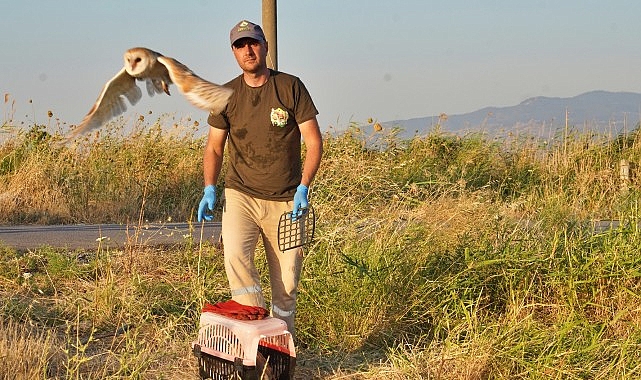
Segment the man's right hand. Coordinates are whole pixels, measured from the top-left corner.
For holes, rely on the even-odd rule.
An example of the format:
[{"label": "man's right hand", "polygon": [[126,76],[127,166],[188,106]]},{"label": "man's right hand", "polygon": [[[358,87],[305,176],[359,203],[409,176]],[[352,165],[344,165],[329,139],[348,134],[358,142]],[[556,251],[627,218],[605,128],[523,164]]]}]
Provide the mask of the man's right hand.
[{"label": "man's right hand", "polygon": [[212,215],[207,214],[207,209],[212,213],[216,202],[216,187],[213,185],[209,185],[204,188],[204,194],[199,204],[198,211],[198,222],[202,222],[203,220],[210,221],[214,218]]}]

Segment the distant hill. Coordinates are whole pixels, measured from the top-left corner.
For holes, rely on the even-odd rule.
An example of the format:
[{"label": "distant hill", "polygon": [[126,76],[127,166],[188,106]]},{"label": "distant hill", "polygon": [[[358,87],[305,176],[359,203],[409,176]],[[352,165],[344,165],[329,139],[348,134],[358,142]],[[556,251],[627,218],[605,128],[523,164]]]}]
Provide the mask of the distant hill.
[{"label": "distant hill", "polygon": [[[547,97],[542,96],[530,98],[515,106],[501,107],[487,107],[470,113],[455,115],[447,115],[447,119],[441,121],[441,130],[461,134],[473,131],[483,131],[493,135],[511,131],[522,131],[540,135],[552,133],[565,127],[567,109],[568,126],[580,131],[587,130],[616,134],[636,128],[641,120],[641,93],[593,91],[569,98]],[[382,123],[388,127],[396,126],[402,128],[404,137],[410,137],[417,134],[422,135],[432,130],[439,121],[439,115],[403,120],[398,120]]]}]

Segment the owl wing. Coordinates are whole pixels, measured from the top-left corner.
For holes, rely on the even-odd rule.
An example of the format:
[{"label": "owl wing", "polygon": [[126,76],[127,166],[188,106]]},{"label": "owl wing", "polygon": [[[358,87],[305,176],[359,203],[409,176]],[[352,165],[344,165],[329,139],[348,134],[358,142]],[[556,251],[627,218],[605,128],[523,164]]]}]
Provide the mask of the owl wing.
[{"label": "owl wing", "polygon": [[104,124],[112,118],[122,114],[126,111],[127,107],[125,101],[125,97],[133,106],[142,98],[142,92],[136,84],[136,79],[127,73],[124,66],[112,79],[105,84],[97,100],[89,112],[75,129],[71,133],[67,139],[71,139],[83,133],[99,127]]},{"label": "owl wing", "polygon": [[167,68],[171,80],[189,101],[195,106],[199,108],[210,112],[216,114],[220,113],[226,106],[233,90],[229,88],[207,81],[195,74],[186,66],[171,57],[161,56],[157,60]]}]

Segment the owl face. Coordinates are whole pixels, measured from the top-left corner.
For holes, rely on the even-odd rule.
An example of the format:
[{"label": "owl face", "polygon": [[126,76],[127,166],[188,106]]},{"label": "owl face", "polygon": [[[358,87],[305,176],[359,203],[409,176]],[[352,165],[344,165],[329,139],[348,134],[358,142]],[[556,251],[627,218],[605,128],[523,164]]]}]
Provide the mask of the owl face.
[{"label": "owl face", "polygon": [[125,52],[124,57],[124,65],[126,70],[128,74],[134,77],[140,77],[152,66],[156,59],[147,49],[140,49],[134,48]]}]

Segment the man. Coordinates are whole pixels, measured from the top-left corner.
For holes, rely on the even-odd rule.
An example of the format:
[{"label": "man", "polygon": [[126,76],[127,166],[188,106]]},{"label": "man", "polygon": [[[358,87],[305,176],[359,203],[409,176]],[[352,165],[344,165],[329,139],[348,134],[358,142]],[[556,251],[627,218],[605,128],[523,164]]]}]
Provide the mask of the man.
[{"label": "man", "polygon": [[[211,126],[204,152],[204,195],[199,205],[198,220],[212,220],[207,211],[213,209],[216,201],[216,186],[222,165],[224,149],[227,143],[229,160],[225,181],[221,235],[223,244],[225,267],[233,300],[245,305],[265,307],[259,274],[254,264],[255,248],[260,235],[265,248],[272,294],[271,315],[285,321],[291,334],[295,335],[294,324],[297,290],[302,264],[302,247],[280,252],[278,245],[278,224],[280,216],[287,211],[297,212],[308,205],[308,190],[320,165],[322,150],[322,138],[316,117],[318,113],[308,92],[299,78],[267,68],[268,45],[261,27],[244,19],[233,27],[230,33],[231,49],[243,73],[225,85],[235,90],[227,106],[220,115],[209,114],[208,122]],[[305,163],[301,164],[301,136],[306,146]]]}]

